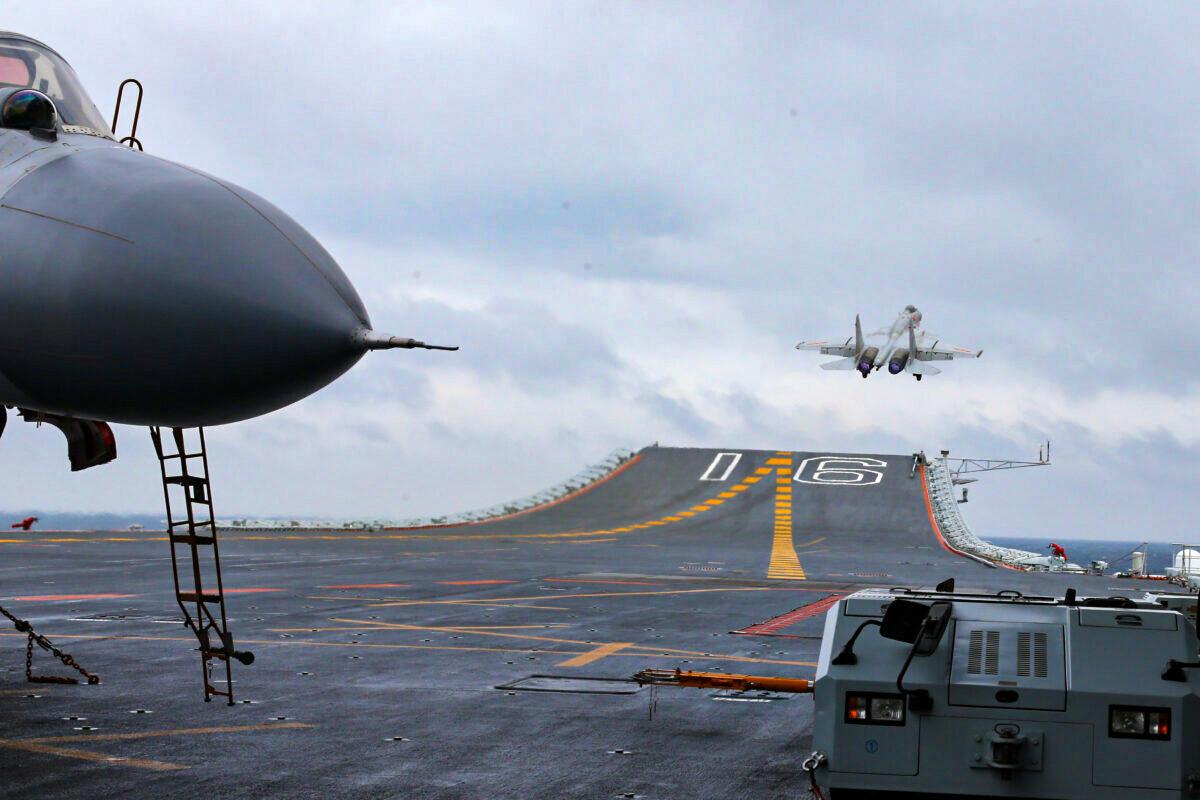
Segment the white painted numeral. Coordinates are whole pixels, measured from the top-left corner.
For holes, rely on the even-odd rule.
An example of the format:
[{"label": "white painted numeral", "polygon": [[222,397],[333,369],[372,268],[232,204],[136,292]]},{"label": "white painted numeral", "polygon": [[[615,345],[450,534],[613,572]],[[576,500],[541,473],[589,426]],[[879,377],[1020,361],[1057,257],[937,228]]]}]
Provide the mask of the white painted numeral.
[{"label": "white painted numeral", "polygon": [[883,469],[887,467],[887,461],[863,457],[847,457],[819,456],[806,459],[800,464],[794,476],[795,482],[833,486],[866,486],[881,483],[883,476]]},{"label": "white painted numeral", "polygon": [[[742,453],[737,453],[721,452],[716,455],[711,463],[700,479],[702,481],[709,481],[722,482],[727,479],[742,457]],[[719,476],[714,476],[719,470],[720,472]],[[723,465],[723,471],[720,471]]]}]

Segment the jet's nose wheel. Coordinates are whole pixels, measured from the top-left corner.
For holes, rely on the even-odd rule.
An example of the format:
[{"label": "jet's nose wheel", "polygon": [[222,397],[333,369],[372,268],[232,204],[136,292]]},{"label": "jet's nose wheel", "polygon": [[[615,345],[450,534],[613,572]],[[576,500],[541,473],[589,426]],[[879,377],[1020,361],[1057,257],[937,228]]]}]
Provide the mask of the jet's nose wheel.
[{"label": "jet's nose wheel", "polygon": [[917,381],[921,381],[921,380],[923,376],[921,374],[917,374],[914,376]]}]

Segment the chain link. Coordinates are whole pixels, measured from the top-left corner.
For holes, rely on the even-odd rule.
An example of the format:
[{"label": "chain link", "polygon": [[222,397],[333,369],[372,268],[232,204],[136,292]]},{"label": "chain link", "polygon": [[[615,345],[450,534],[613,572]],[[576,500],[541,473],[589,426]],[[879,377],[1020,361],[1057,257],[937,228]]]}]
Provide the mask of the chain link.
[{"label": "chain link", "polygon": [[0,613],[11,621],[19,632],[27,634],[25,674],[28,682],[63,684],[76,684],[80,681],[74,677],[33,676],[33,649],[35,644],[56,657],[66,666],[75,670],[81,674],[89,685],[99,684],[101,679],[98,675],[91,673],[75,661],[71,655],[59,649],[46,637],[35,632],[28,621],[20,619],[0,605]]}]

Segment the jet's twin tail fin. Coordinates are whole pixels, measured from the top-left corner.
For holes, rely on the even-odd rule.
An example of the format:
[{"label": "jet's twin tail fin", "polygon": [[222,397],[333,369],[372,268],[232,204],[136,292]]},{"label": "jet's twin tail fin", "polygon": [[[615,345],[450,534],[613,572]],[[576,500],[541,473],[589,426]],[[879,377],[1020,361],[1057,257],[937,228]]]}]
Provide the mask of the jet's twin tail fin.
[{"label": "jet's twin tail fin", "polygon": [[856,314],[855,325],[855,359],[862,354],[865,348],[864,338],[861,325],[860,316]]}]

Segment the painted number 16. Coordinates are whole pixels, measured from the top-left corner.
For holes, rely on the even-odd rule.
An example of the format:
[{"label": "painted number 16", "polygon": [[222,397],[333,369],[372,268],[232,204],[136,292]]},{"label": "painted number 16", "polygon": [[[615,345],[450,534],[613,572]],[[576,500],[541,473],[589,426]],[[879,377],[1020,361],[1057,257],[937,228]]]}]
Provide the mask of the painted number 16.
[{"label": "painted number 16", "polygon": [[800,464],[794,476],[794,481],[809,484],[847,486],[865,486],[881,483],[884,471],[888,462],[878,459],[864,457],[844,457],[820,456],[806,459]]}]

